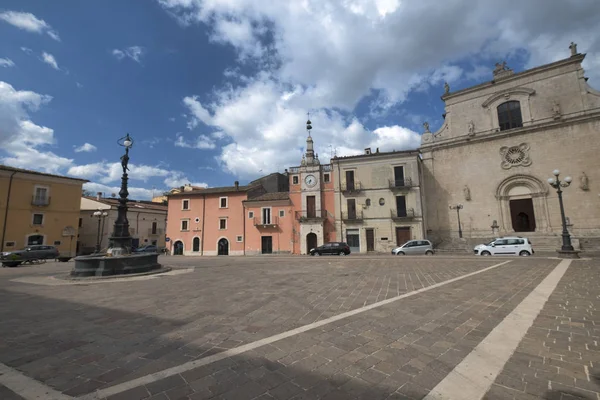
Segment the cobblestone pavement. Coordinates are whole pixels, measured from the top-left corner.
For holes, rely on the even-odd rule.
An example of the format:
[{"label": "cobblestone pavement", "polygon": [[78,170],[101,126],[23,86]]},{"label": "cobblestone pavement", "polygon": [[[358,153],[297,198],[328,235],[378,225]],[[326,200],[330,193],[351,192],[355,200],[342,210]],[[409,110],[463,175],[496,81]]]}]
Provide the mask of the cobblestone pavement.
[{"label": "cobblestone pavement", "polygon": [[[199,360],[385,300],[481,270],[509,259],[505,265],[337,320],[240,353],[114,394],[110,399],[371,399],[422,398],[491,332],[556,266],[559,260],[542,258],[515,258],[437,257],[320,257],[258,257],[162,258],[163,263],[181,267],[197,267],[189,273],[140,280],[70,285],[49,285],[24,283],[23,277],[52,281],[44,276],[66,272],[73,266],[69,263],[0,270],[0,362],[66,395],[75,397],[124,383],[195,360]],[[599,301],[598,261],[574,261],[486,397],[490,399],[521,398],[526,395],[565,397],[561,393],[580,394],[598,400],[599,361],[598,342],[600,319],[594,314]],[[23,398],[0,385],[0,399]]]}]

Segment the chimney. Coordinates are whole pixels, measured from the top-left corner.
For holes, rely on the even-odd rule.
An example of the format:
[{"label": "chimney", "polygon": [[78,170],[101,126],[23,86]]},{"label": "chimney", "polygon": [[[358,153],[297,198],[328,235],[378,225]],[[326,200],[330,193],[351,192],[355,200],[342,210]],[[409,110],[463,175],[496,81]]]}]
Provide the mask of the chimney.
[{"label": "chimney", "polygon": [[102,192],[97,192],[97,194],[96,199],[99,201],[100,200],[102,196]]},{"label": "chimney", "polygon": [[370,148],[365,148],[365,154],[369,155],[370,153],[371,155],[371,148],[369,147]]},{"label": "chimney", "polygon": [[239,191],[239,181],[235,181],[234,184],[234,185],[237,191],[238,189]]}]

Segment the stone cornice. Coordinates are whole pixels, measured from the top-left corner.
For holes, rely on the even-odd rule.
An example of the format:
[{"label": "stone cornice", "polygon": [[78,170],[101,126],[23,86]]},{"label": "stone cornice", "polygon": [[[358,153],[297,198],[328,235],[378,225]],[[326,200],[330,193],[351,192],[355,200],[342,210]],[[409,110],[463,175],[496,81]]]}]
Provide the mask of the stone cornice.
[{"label": "stone cornice", "polygon": [[473,137],[470,137],[465,135],[443,141],[429,143],[422,145],[419,149],[420,153],[425,153],[441,149],[457,147],[509,137],[514,137],[561,126],[576,123],[581,123],[600,119],[600,110],[595,110],[594,113],[575,116],[567,119],[565,118],[559,121],[553,121],[522,127],[522,128],[496,132],[489,132],[483,135],[481,133]]},{"label": "stone cornice", "polygon": [[507,95],[518,94],[528,95],[530,96],[535,94],[535,90],[528,88],[514,87],[516,88],[510,88],[499,92],[492,95],[482,103],[482,107],[487,108],[491,104],[498,99],[503,97]]}]

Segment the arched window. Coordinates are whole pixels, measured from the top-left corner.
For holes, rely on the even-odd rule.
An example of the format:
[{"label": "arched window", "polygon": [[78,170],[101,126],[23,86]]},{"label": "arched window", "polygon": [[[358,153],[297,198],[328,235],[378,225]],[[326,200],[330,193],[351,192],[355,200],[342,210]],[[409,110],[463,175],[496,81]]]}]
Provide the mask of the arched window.
[{"label": "arched window", "polygon": [[197,237],[196,236],[193,240],[193,252],[198,252],[200,247],[200,239]]},{"label": "arched window", "polygon": [[520,105],[519,101],[509,101],[499,105],[497,108],[500,131],[505,130],[522,127],[522,118]]}]

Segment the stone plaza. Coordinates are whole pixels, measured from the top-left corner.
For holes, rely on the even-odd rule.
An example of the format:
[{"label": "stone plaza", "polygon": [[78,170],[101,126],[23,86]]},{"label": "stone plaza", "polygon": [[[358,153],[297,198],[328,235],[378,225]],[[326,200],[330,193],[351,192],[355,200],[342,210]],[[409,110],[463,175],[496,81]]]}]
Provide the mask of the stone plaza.
[{"label": "stone plaza", "polygon": [[161,255],[159,262],[174,269],[166,274],[74,282],[58,278],[69,273],[72,263],[53,263],[0,270],[0,400],[60,399],[163,400],[194,399],[536,399],[600,399],[600,289],[600,258],[561,260],[550,256],[516,257],[477,257],[466,254],[424,257],[360,256],[337,257],[279,256],[186,258]]}]

